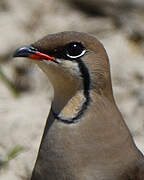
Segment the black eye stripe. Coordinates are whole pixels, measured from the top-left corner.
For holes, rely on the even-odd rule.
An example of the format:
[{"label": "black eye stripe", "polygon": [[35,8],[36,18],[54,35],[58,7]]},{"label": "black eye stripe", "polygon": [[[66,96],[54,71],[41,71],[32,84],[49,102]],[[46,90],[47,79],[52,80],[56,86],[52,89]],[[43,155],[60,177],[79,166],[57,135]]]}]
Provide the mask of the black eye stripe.
[{"label": "black eye stripe", "polygon": [[43,50],[41,51],[40,49],[40,53],[41,52],[56,58],[63,59],[68,60],[66,59],[73,60],[79,58],[85,54],[86,50],[84,46],[79,42],[71,42],[63,46],[59,46],[51,50]]}]

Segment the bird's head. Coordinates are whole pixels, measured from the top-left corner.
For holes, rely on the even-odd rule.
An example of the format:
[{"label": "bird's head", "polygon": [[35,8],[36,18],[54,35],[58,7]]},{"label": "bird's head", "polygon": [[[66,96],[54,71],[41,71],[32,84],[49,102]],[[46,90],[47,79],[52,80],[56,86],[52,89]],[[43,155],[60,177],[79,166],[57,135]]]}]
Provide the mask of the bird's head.
[{"label": "bird's head", "polygon": [[53,86],[56,94],[62,94],[62,93],[71,95],[75,94],[77,90],[91,91],[89,90],[91,89],[108,97],[112,100],[111,93],[112,95],[111,88],[109,62],[106,52],[102,44],[94,37],[85,33],[69,31],[67,32],[63,32],[55,34],[51,34],[38,41],[34,43],[29,46],[24,46],[15,51],[14,57],[28,57],[37,61],[35,61],[39,66],[47,75]]}]

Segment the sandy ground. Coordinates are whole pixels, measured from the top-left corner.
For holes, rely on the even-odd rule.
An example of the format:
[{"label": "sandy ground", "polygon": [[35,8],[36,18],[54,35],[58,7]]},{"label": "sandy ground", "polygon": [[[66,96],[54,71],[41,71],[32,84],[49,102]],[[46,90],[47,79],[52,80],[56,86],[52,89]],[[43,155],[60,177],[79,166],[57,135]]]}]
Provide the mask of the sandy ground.
[{"label": "sandy ground", "polygon": [[[0,22],[0,48],[1,46],[0,57],[1,61],[8,53],[8,57],[13,50],[22,45],[30,43],[49,33],[52,33],[67,30],[85,31],[94,34],[104,45],[109,56],[111,66],[113,87],[116,101],[122,113],[127,124],[131,131],[135,141],[140,150],[144,153],[144,69],[144,57],[142,53],[136,45],[128,41],[125,35],[120,30],[116,30],[109,18],[96,18],[90,17],[60,1],[56,0],[51,0],[41,3],[37,0],[29,0],[21,1],[21,3],[17,0],[9,1],[7,0],[3,2],[0,14],[1,21]],[[19,153],[12,157],[5,166],[0,166],[0,180],[20,180],[29,177],[33,168],[45,123],[48,113],[50,105],[50,97],[51,93],[49,85],[45,76],[36,66],[32,66],[30,74],[30,82],[33,88],[29,91],[21,94],[18,98],[13,97],[11,93],[1,80],[0,93],[0,162],[4,162],[8,160],[8,156],[16,147],[20,148]],[[1,68],[10,79],[13,79],[14,75],[14,68],[16,64],[26,64],[25,60],[13,60],[9,57],[10,61],[1,64]]]}]

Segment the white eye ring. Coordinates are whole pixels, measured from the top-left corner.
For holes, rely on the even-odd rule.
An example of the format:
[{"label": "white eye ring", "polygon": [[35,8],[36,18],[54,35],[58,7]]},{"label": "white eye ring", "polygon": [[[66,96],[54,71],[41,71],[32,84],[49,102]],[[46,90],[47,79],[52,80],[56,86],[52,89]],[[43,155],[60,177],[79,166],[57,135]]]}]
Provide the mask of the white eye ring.
[{"label": "white eye ring", "polygon": [[82,53],[76,56],[72,56],[67,53],[66,52],[67,57],[72,58],[70,59],[75,59],[80,57],[84,55],[86,51],[86,49],[85,49],[81,52]]}]

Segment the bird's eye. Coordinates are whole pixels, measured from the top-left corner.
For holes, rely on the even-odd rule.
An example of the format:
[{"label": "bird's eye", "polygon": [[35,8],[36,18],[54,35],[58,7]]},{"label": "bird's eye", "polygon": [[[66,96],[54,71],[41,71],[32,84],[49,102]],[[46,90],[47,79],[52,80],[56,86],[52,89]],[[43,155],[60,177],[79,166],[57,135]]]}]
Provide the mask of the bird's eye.
[{"label": "bird's eye", "polygon": [[78,42],[71,42],[73,43],[68,43],[70,44],[66,45],[66,53],[67,57],[72,58],[70,59],[75,59],[80,57],[85,54],[86,50],[82,44]]}]

